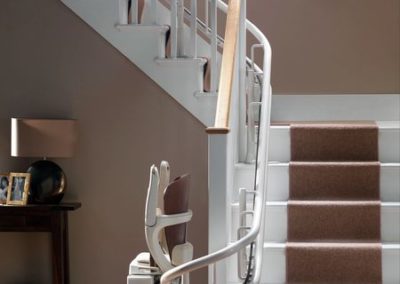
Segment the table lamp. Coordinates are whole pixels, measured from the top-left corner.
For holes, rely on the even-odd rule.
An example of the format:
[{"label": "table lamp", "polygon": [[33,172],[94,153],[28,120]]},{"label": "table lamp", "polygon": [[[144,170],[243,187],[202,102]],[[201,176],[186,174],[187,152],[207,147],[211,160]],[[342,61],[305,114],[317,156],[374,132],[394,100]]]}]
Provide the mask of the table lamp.
[{"label": "table lamp", "polygon": [[63,197],[67,187],[67,180],[65,174],[59,165],[47,159],[50,158],[65,158],[72,157],[77,139],[77,121],[64,119],[33,119],[11,118],[11,156],[16,157],[26,157],[44,158],[35,162],[28,168],[27,172],[31,174],[31,187],[29,193],[29,201],[35,203],[42,203],[46,204],[53,203],[59,203]]}]

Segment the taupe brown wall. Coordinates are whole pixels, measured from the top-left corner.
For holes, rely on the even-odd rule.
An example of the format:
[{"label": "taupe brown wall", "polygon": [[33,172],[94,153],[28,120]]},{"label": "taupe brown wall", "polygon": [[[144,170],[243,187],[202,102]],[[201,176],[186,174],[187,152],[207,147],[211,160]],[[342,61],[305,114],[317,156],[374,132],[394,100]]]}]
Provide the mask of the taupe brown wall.
[{"label": "taupe brown wall", "polygon": [[400,93],[400,0],[248,0],[248,16],[268,37],[273,48],[272,73],[272,84],[274,93]]},{"label": "taupe brown wall", "polygon": [[[146,249],[144,234],[144,207],[150,165],[164,159],[170,161],[173,177],[189,171],[192,175],[191,207],[195,213],[189,229],[189,237],[195,246],[196,256],[206,254],[207,245],[207,137],[201,124],[182,108],[153,82],[76,16],[58,0],[1,0],[0,5],[0,172],[25,170],[31,160],[10,157],[10,117],[57,118],[75,118],[79,120],[80,141],[76,158],[58,161],[69,177],[69,191],[65,200],[80,200],[84,207],[70,215],[71,284],[112,283],[125,283],[129,263],[137,253]],[[24,283],[51,284],[49,236],[45,234],[0,233],[0,284]],[[204,271],[193,276],[193,283],[205,284],[207,276]]]}]

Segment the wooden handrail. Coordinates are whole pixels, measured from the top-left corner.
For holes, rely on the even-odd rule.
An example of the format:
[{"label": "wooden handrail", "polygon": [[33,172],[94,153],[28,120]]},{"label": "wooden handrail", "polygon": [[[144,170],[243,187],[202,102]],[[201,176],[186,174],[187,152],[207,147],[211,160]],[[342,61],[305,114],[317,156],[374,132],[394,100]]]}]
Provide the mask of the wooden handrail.
[{"label": "wooden handrail", "polygon": [[239,33],[240,12],[241,4],[241,0],[229,0],[226,24],[224,45],[222,58],[220,78],[218,92],[217,108],[214,126],[207,128],[206,132],[210,134],[225,134],[229,132],[229,121],[231,104],[231,100],[235,65],[236,49]]}]

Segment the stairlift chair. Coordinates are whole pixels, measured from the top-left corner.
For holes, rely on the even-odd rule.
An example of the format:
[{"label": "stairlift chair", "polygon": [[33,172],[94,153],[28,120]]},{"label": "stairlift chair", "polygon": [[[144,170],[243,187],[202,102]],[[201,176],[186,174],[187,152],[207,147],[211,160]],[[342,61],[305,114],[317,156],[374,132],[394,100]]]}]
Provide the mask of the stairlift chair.
[{"label": "stairlift chair", "polygon": [[[192,217],[192,211],[188,209],[189,189],[190,176],[186,175],[180,176],[170,183],[170,172],[168,162],[163,161],[160,166],[160,171],[153,165],[150,170],[150,180],[147,195],[145,215],[145,234],[149,252],[141,253],[131,262],[127,279],[127,284],[153,284],[158,283],[162,274],[176,266],[191,260],[193,257],[193,247],[190,243],[186,241],[186,223],[190,221]],[[184,275],[181,279],[177,279],[175,283],[189,284],[189,275]]]}]

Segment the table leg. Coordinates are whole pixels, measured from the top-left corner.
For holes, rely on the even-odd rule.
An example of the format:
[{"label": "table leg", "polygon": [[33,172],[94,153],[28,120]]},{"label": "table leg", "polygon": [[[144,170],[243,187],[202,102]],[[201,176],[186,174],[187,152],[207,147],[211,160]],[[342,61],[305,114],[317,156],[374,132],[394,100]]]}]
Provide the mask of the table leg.
[{"label": "table leg", "polygon": [[51,222],[52,224],[52,243],[53,265],[53,284],[69,284],[69,266],[68,243],[68,216],[66,212],[57,211],[52,214]]}]

